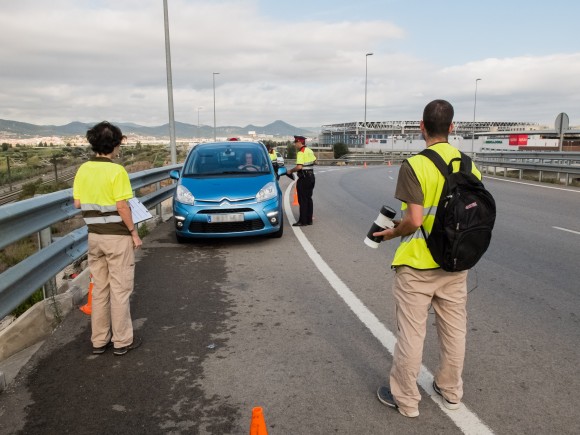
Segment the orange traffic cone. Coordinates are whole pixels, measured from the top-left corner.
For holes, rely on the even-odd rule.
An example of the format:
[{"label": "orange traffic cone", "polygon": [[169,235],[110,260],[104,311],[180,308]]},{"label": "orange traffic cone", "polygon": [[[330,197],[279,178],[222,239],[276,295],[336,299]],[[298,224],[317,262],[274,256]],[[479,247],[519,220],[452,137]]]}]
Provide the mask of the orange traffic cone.
[{"label": "orange traffic cone", "polygon": [[298,199],[297,192],[296,188],[294,188],[293,201],[292,205],[294,206],[298,206],[299,204]]},{"label": "orange traffic cone", "polygon": [[90,276],[90,280],[88,290],[88,297],[87,304],[84,305],[79,308],[82,312],[88,315],[91,315],[92,311],[92,296],[93,286],[94,286],[92,274]]},{"label": "orange traffic cone", "polygon": [[250,435],[267,435],[267,430],[263,414],[263,411],[261,407],[254,407],[252,411],[252,418],[250,430]]},{"label": "orange traffic cone", "polygon": [[364,168],[367,168],[367,163],[365,160],[364,164]]},{"label": "orange traffic cone", "polygon": [[389,159],[388,164],[388,166],[391,166],[391,162]]}]

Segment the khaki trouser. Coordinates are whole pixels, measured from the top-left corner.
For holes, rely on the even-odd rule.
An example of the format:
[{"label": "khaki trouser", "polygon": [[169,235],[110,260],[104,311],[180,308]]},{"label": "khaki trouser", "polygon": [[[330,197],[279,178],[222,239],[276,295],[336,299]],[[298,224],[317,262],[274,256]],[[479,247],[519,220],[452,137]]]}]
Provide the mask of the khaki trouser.
[{"label": "khaki trouser", "polygon": [[91,319],[92,333],[91,340],[94,347],[102,347],[112,340],[116,348],[127,346],[133,342],[133,330],[130,312],[130,296],[133,290],[135,261],[133,244],[131,236],[114,235],[104,235],[89,233],[88,263],[94,282],[92,300],[92,310]]},{"label": "khaki trouser", "polygon": [[460,402],[463,394],[462,372],[465,354],[466,327],[467,271],[457,272],[446,272],[441,269],[427,270],[419,270],[404,266],[396,268],[396,275],[393,286],[393,293],[396,301],[397,337],[392,368],[390,374],[390,387],[399,407],[406,412],[416,411],[421,397],[416,383],[422,361],[423,346],[426,330],[429,306],[432,305],[435,312],[437,332],[440,346],[439,359],[439,367],[434,377],[437,384],[447,399],[452,402]]}]

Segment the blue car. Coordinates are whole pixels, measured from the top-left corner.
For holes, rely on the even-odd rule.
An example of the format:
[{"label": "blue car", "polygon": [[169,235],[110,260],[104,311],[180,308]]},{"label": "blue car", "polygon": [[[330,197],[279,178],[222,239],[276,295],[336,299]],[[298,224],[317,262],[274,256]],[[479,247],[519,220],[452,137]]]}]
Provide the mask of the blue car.
[{"label": "blue car", "polygon": [[[189,153],[181,170],[170,171],[170,177],[178,181],[173,199],[173,209],[177,242],[183,242],[187,239],[268,235],[272,237],[282,237],[283,231],[282,192],[278,184],[276,174],[266,148],[262,143],[254,142],[230,141],[198,144]],[[278,176],[287,174],[286,168],[278,168]]]}]

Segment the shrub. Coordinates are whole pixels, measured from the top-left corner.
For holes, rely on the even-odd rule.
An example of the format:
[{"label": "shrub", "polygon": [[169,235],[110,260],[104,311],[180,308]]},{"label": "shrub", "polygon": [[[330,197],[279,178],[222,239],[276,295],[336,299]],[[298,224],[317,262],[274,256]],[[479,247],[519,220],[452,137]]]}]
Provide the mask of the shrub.
[{"label": "shrub", "polygon": [[348,147],[347,145],[341,142],[337,142],[339,143],[334,144],[333,148],[334,156],[335,159],[338,159],[345,155],[349,153]]}]

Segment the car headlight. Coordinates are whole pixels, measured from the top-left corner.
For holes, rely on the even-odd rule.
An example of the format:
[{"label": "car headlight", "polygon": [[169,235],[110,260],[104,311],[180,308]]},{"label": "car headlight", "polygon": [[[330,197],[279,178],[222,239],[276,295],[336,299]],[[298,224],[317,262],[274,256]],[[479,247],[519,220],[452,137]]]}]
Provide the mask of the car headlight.
[{"label": "car headlight", "polygon": [[190,191],[185,187],[182,185],[178,185],[176,189],[176,200],[181,203],[185,204],[194,205],[194,197]]},{"label": "car headlight", "polygon": [[268,200],[272,198],[276,197],[277,193],[276,186],[274,182],[269,182],[257,193],[256,198],[258,202],[260,202]]}]

